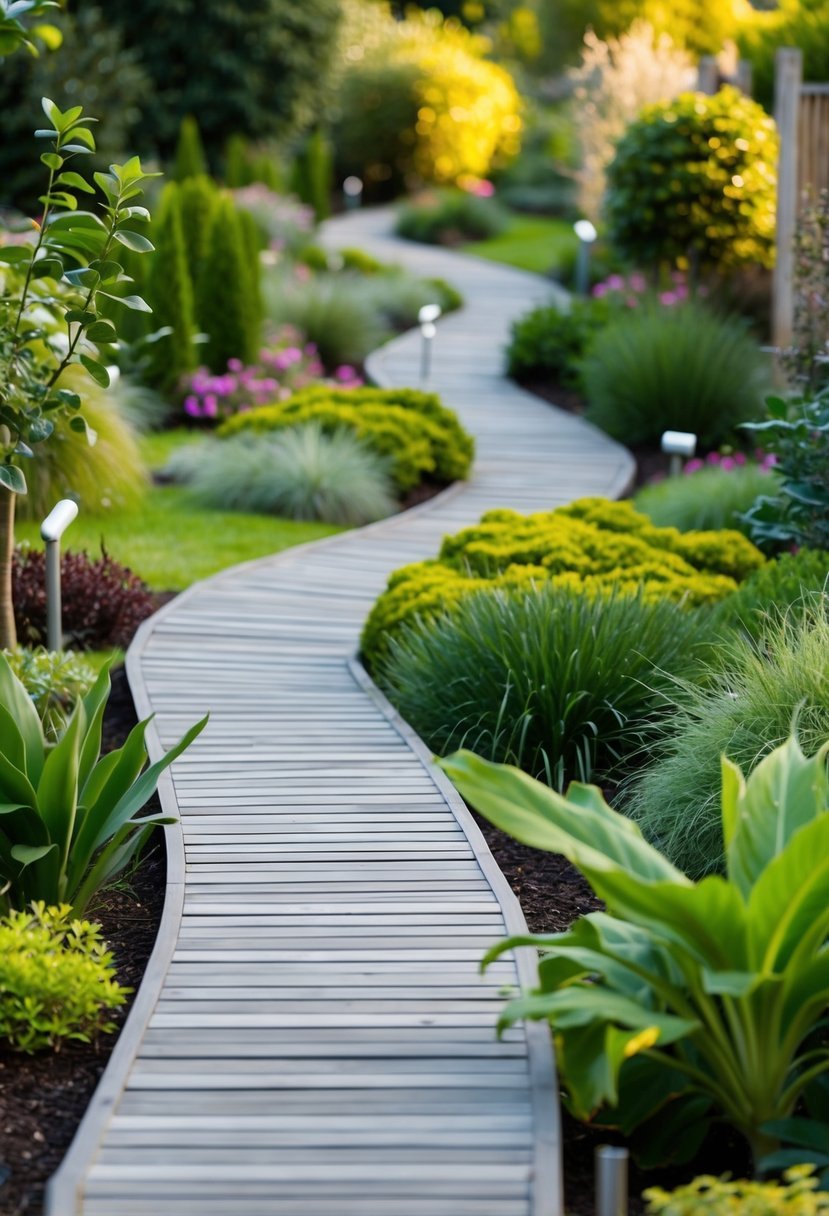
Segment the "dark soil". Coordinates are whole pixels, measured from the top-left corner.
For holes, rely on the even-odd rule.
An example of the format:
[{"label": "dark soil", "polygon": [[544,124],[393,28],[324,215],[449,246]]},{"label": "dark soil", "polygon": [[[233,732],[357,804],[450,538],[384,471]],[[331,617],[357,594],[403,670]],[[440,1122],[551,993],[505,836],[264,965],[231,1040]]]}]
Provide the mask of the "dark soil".
[{"label": "dark soil", "polygon": [[[0,1049],[0,1216],[37,1216],[41,1213],[45,1184],[63,1159],[115,1044],[118,1034],[101,1036],[95,1044],[66,1043],[59,1052],[28,1056]],[[166,863],[161,833],[145,853],[139,866],[114,888],[100,895],[87,912],[88,919],[100,922],[116,960],[118,982],[137,990],[154,944],[161,915],[166,877]],[[113,672],[113,687],[104,722],[104,751],[121,745],[137,719],[123,668]],[[115,1019],[121,1026],[130,1005],[116,1012]]]}]

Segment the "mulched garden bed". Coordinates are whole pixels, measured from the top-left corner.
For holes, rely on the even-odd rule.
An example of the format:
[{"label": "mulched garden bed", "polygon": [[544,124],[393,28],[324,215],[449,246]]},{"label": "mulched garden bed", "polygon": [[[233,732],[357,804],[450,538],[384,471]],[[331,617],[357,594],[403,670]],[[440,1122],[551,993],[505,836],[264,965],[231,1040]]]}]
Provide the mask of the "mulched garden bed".
[{"label": "mulched garden bed", "polygon": [[[40,1216],[45,1185],[65,1155],[118,1037],[114,1034],[101,1037],[97,1044],[66,1043],[59,1052],[28,1056],[0,1049],[0,1216]],[[116,960],[118,981],[137,990],[154,944],[160,920],[166,881],[166,861],[160,832],[134,873],[91,905],[86,917],[100,922]],[[123,667],[112,674],[113,687],[104,722],[104,751],[120,746],[137,720]],[[121,1026],[129,1008],[129,1004],[115,1012],[114,1019]]]}]

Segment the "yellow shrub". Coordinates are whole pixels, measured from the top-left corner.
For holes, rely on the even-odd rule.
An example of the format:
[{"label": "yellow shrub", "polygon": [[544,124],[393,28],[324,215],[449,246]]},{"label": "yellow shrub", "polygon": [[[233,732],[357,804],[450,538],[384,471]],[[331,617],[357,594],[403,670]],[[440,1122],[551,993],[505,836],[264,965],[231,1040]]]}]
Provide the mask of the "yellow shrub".
[{"label": "yellow shrub", "polygon": [[812,1176],[813,1167],[806,1165],[786,1170],[784,1182],[757,1182],[702,1176],[670,1193],[655,1187],[644,1192],[647,1216],[829,1216],[829,1194],[817,1191],[818,1181]]}]

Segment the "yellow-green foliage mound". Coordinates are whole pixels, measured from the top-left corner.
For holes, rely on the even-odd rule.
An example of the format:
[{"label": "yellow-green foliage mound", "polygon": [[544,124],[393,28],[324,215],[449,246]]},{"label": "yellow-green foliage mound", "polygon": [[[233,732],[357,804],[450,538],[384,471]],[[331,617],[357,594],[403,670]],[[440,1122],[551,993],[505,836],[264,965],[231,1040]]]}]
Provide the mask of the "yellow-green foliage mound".
[{"label": "yellow-green foliage mound", "polygon": [[442,406],[437,396],[410,389],[363,388],[338,390],[323,386],[314,386],[300,391],[287,400],[235,415],[221,426],[218,435],[224,437],[248,431],[270,432],[307,423],[317,423],[327,433],[343,429],[351,430],[370,448],[391,461],[391,471],[397,490],[403,495],[424,480],[447,483],[467,477],[474,453],[474,442],[452,411]]},{"label": "yellow-green foliage mound", "polygon": [[373,667],[387,654],[390,637],[406,622],[438,614],[474,591],[495,585],[505,587],[547,582],[593,594],[612,588],[634,592],[641,587],[645,599],[669,599],[692,606],[717,602],[735,590],[735,586],[766,561],[761,552],[736,530],[681,532],[673,528],[656,528],[629,503],[587,498],[553,511],[524,516],[508,509],[487,512],[478,525],[445,538],[438,558],[404,567],[394,573],[367,620],[362,637],[362,652]]}]

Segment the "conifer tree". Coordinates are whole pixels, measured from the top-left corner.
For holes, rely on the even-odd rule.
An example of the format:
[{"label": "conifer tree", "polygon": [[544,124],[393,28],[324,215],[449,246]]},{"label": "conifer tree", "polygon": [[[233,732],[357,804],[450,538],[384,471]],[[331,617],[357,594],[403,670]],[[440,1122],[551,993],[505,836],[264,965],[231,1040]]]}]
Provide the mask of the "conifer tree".
[{"label": "conifer tree", "polygon": [[188,270],[193,284],[197,284],[208,245],[208,236],[214,212],[217,206],[220,195],[219,189],[211,178],[203,175],[189,178],[179,185],[180,209]]},{"label": "conifer tree", "polygon": [[153,372],[156,383],[167,388],[173,387],[183,375],[193,370],[197,361],[193,339],[195,333],[193,288],[188,268],[181,213],[180,187],[172,182],[164,186],[153,228],[154,252],[148,276],[147,291],[153,312],[153,325],[155,329],[168,326],[174,331],[158,344]]},{"label": "conifer tree", "polygon": [[225,194],[218,199],[208,233],[207,250],[201,266],[196,292],[196,313],[199,326],[209,337],[204,348],[205,360],[213,371],[223,371],[231,357],[250,363],[254,360],[258,352],[260,334],[256,308],[250,288],[251,275],[241,223],[232,199]]},{"label": "conifer tree", "polygon": [[192,115],[186,115],[181,123],[175,157],[174,178],[180,183],[194,177],[205,176],[209,171],[197,121]]}]

